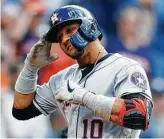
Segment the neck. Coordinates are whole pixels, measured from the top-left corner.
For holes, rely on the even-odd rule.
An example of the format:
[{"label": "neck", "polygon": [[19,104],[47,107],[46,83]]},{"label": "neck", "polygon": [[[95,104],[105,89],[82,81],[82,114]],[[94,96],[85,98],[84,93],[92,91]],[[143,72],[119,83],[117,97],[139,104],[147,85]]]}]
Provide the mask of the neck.
[{"label": "neck", "polygon": [[84,51],[84,54],[78,59],[77,60],[78,63],[80,67],[84,67],[90,64],[95,64],[96,62],[107,54],[107,52],[99,41],[100,40],[96,40],[96,41],[89,43],[86,47]]}]

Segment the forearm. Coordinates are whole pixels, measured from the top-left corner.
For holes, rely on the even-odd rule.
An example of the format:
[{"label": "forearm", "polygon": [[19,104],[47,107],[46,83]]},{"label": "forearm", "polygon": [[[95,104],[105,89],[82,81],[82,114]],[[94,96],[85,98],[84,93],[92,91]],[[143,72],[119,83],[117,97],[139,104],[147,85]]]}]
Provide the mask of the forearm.
[{"label": "forearm", "polygon": [[112,113],[113,106],[116,100],[117,99],[113,97],[109,97],[111,98],[101,95],[96,95],[90,92],[87,92],[84,96],[82,100],[82,103],[87,107],[92,110],[95,114],[103,118],[104,120],[109,121],[111,113]]},{"label": "forearm", "polygon": [[119,115],[121,110],[124,103],[124,100],[120,98],[111,97],[101,96],[103,95],[98,95],[90,94],[93,96],[90,96],[88,102],[86,101],[88,100],[84,100],[87,98],[87,95],[85,99],[85,95],[83,101],[88,108],[94,111],[95,114],[101,117],[107,121],[110,121],[114,123],[118,124]]},{"label": "forearm", "polygon": [[52,62],[58,58],[58,55],[50,55],[51,43],[46,41],[45,39],[45,35],[43,35],[39,41],[33,46],[28,54],[26,59],[25,62],[24,67],[21,72],[16,82],[15,89],[15,91],[14,106],[18,108],[23,108],[31,103],[35,95],[35,93],[37,86],[37,80],[38,76],[37,73],[39,69],[40,68]]},{"label": "forearm", "polygon": [[[63,86],[59,89],[57,95],[54,97],[59,101],[70,101],[73,103],[79,103],[84,106],[85,106],[91,110],[92,110],[94,114],[99,116],[104,119],[104,120],[109,121],[121,126],[137,130],[140,129],[146,130],[148,127],[149,122],[151,113],[152,105],[150,100],[141,95],[136,96],[134,93],[125,98],[125,96],[121,98],[111,97],[109,97],[102,95],[95,94],[76,84],[70,81],[66,82],[68,83],[63,84]],[[70,91],[69,92],[70,88],[74,88],[73,91],[74,92]],[[141,94],[136,92],[135,94]]]},{"label": "forearm", "polygon": [[128,99],[116,98],[112,97],[108,97],[100,95],[96,95],[90,92],[87,92],[84,96],[82,100],[82,103],[87,107],[92,110],[95,114],[103,118],[104,120],[113,122],[114,123],[121,126],[126,127],[133,129],[141,129],[146,130],[148,127],[150,115],[151,112],[148,112],[147,108],[149,107],[150,108],[152,106],[148,105],[147,106],[146,97],[144,100],[136,98]]},{"label": "forearm", "polygon": [[16,82],[15,88],[14,101],[14,107],[18,109],[22,109],[28,107],[32,102],[35,95],[36,88],[37,84],[37,78],[38,78],[37,74],[38,68],[37,68],[30,64],[28,60],[26,58],[25,64]]}]

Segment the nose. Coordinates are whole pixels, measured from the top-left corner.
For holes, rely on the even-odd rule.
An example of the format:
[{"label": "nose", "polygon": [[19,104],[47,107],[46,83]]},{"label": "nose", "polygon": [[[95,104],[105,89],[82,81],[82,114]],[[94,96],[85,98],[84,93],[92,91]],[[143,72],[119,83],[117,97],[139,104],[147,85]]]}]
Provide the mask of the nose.
[{"label": "nose", "polygon": [[61,43],[65,45],[68,45],[70,42],[70,38],[72,37],[68,36],[63,36],[61,40]]}]

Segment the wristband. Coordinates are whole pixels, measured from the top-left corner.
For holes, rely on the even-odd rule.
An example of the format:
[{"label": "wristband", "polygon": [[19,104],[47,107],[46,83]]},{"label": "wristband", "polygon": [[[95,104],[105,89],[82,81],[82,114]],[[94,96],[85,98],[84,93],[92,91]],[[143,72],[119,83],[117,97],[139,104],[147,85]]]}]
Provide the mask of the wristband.
[{"label": "wristband", "polygon": [[115,97],[108,97],[101,95],[96,95],[90,92],[88,92],[84,95],[83,100],[83,104],[90,109],[97,115],[101,117],[107,121],[109,121],[113,105],[115,101]]},{"label": "wristband", "polygon": [[39,68],[36,67],[29,62],[27,58],[25,61],[25,64],[20,74],[19,75],[15,85],[15,90],[20,93],[23,94],[30,94],[36,91],[37,84],[37,80],[38,76],[37,73],[39,69]]}]

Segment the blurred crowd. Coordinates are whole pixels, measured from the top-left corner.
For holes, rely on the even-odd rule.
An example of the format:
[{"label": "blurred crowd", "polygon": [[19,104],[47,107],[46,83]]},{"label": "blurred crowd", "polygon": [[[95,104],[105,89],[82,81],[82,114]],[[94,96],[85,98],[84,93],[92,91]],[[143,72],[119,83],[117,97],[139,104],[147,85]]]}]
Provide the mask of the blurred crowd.
[{"label": "blurred crowd", "polygon": [[[120,53],[137,61],[142,64],[148,76],[152,92],[154,107],[149,128],[146,132],[142,132],[140,136],[142,138],[164,138],[164,61],[164,0],[2,0],[1,3],[1,76],[1,133],[2,137],[19,138],[32,138],[41,137],[50,138],[65,137],[66,132],[62,132],[66,125],[61,115],[52,114],[47,117],[43,116],[43,115],[25,122],[19,121],[13,118],[11,113],[14,93],[14,84],[20,71],[22,68],[24,60],[31,47],[35,44],[42,35],[48,31],[49,27],[49,18],[52,12],[61,6],[68,4],[73,4],[80,5],[91,11],[97,20],[103,33],[103,37],[102,42],[109,53]],[[51,53],[59,53],[59,59],[53,63],[44,67],[39,70],[38,84],[44,84],[49,80],[50,76],[67,67],[70,65],[75,63],[75,61],[66,56],[63,51],[59,48],[58,44],[53,44],[51,51]]]}]

